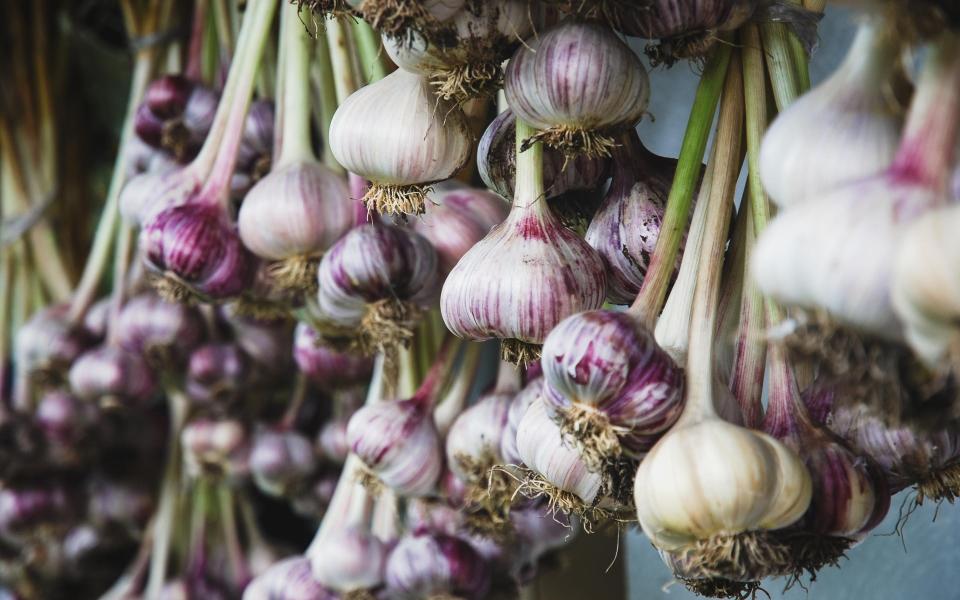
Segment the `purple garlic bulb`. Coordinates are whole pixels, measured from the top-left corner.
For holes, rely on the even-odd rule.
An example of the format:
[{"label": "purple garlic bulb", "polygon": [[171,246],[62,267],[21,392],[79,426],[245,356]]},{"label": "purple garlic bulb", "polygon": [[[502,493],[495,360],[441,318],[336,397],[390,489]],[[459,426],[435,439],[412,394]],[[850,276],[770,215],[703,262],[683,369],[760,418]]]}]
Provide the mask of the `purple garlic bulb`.
[{"label": "purple garlic bulb", "polygon": [[331,387],[347,386],[365,381],[369,378],[373,366],[371,358],[336,351],[322,343],[320,336],[307,324],[300,322],[295,329],[294,338],[293,356],[300,371],[316,383]]},{"label": "purple garlic bulb", "polygon": [[345,419],[334,419],[325,423],[322,427],[317,437],[317,445],[322,455],[326,460],[335,464],[343,464],[347,457],[350,451],[350,445],[347,436],[347,430],[349,421]]},{"label": "purple garlic bulb", "polygon": [[600,469],[606,460],[619,454],[621,448],[634,457],[646,452],[677,419],[683,408],[683,372],[657,344],[652,334],[630,313],[601,310],[576,314],[562,321],[550,334],[544,344],[541,362],[544,378],[544,401],[568,439],[574,440],[591,469]]},{"label": "purple garlic bulb", "polygon": [[345,526],[330,531],[307,550],[314,578],[324,586],[343,594],[379,587],[383,583],[384,571],[388,550],[384,543],[366,529],[356,526]]},{"label": "purple garlic bulb", "polygon": [[317,460],[311,441],[301,433],[290,430],[283,431],[266,429],[257,433],[254,437],[249,459],[250,468],[254,481],[260,490],[274,496],[284,496],[288,491],[306,481],[316,468]]},{"label": "purple garlic bulb", "polygon": [[197,200],[162,210],[146,223],[140,235],[140,245],[147,268],[158,276],[158,290],[162,294],[181,301],[195,295],[202,298],[223,299],[240,294],[251,284],[255,273],[255,260],[240,241],[235,225],[230,222],[223,208],[216,204]]},{"label": "purple garlic bulb", "polygon": [[391,554],[386,566],[386,585],[392,598],[415,600],[440,595],[450,595],[472,600],[485,598],[491,587],[491,574],[489,566],[466,541],[444,534],[425,534],[405,535]]},{"label": "purple garlic bulb", "polygon": [[144,358],[140,355],[112,345],[107,345],[87,352],[76,360],[70,370],[69,381],[71,389],[79,398],[87,400],[97,400],[107,404],[120,403],[127,401],[146,402],[151,398],[157,387],[156,377]]},{"label": "purple garlic bulb", "polygon": [[38,402],[34,414],[34,421],[43,435],[46,445],[47,454],[57,465],[75,464],[80,461],[81,445],[96,417],[95,410],[88,402],[84,402],[72,395],[60,390],[52,390],[45,393]]},{"label": "purple garlic bulb", "polygon": [[428,195],[425,215],[413,222],[413,228],[432,243],[438,254],[440,270],[445,274],[450,272],[463,255],[486,235],[492,227],[502,222],[508,214],[509,206],[496,196],[484,190],[473,189],[451,181],[436,185]]},{"label": "purple garlic bulb", "polygon": [[286,558],[274,564],[254,579],[244,590],[242,600],[335,600],[336,596],[315,580],[311,570],[310,560],[306,556],[298,555]]},{"label": "purple garlic bulb", "polygon": [[216,343],[202,346],[192,352],[189,359],[186,377],[186,390],[191,399],[203,403],[228,401],[238,395],[248,381],[249,371],[249,361],[245,354],[235,343]]},{"label": "purple garlic bulb", "polygon": [[607,268],[608,300],[616,304],[628,304],[634,300],[643,282],[652,255],[658,240],[676,161],[654,155],[643,147],[633,131],[625,137],[630,142],[615,152],[613,175],[610,188],[587,230],[585,239],[602,257]]},{"label": "purple garlic bulb", "polygon": [[65,305],[52,305],[37,312],[26,323],[22,325],[16,335],[15,349],[18,371],[29,376],[35,375],[48,376],[65,371],[93,342],[85,328],[71,324],[67,319],[69,307]]},{"label": "purple garlic bulb", "polygon": [[144,355],[151,363],[161,365],[181,360],[202,341],[205,332],[203,320],[196,310],[183,304],[168,302],[152,294],[142,294],[129,300],[121,311],[117,327],[118,343],[127,350]]},{"label": "purple garlic bulb", "polygon": [[[531,404],[543,396],[543,379],[538,374],[525,385],[523,389],[512,398],[508,411],[506,424],[505,424],[501,439],[500,453],[505,463],[509,465],[519,465],[523,462],[517,446],[517,433],[520,423]],[[536,365],[541,364],[537,361]]]},{"label": "purple garlic bulb", "polygon": [[353,330],[367,324],[366,332],[378,338],[402,336],[401,332],[395,331],[385,324],[403,320],[417,305],[428,302],[435,297],[437,276],[437,254],[430,242],[422,236],[408,229],[382,223],[369,223],[355,228],[345,235],[324,255],[319,268],[319,289],[317,308],[322,321],[338,328]]},{"label": "purple garlic bulb", "polygon": [[[480,140],[477,152],[477,167],[481,179],[490,190],[509,200],[513,198],[515,186],[516,156],[516,117],[510,109],[503,112],[490,123]],[[609,168],[609,159],[581,154],[568,159],[560,152],[547,147],[543,157],[543,176],[547,198],[553,198],[570,191],[593,190],[599,187],[606,178]]]},{"label": "purple garlic bulb", "polygon": [[347,435],[348,442],[355,455],[386,485],[402,496],[422,496],[430,494],[434,491],[443,468],[441,443],[432,418],[429,404],[423,396],[415,396],[409,400],[389,401],[363,407],[352,416],[348,424]]},{"label": "purple garlic bulb", "polygon": [[292,365],[290,359],[290,348],[293,342],[293,331],[290,322],[284,318],[278,319],[262,319],[240,314],[235,309],[235,305],[228,305],[222,313],[233,334],[235,343],[256,366],[250,377],[255,380],[287,372]]},{"label": "purple garlic bulb", "polygon": [[184,453],[184,461],[188,472],[195,476],[203,474],[224,475],[239,477],[249,472],[249,462],[250,442],[246,427],[237,420],[226,419],[220,420],[199,419],[190,422],[182,429],[181,442]]},{"label": "purple garlic bulb", "polygon": [[244,127],[237,158],[238,169],[247,172],[254,174],[255,179],[259,179],[269,168],[272,148],[274,143],[274,135],[275,113],[273,103],[267,100],[258,100],[251,103],[244,122]]},{"label": "purple garlic bulb", "polygon": [[168,150],[181,161],[187,160],[195,155],[210,130],[219,101],[217,93],[204,85],[198,84],[180,75],[166,75],[151,83],[146,92],[143,103],[138,107],[134,123],[134,129],[139,139],[153,147]]}]

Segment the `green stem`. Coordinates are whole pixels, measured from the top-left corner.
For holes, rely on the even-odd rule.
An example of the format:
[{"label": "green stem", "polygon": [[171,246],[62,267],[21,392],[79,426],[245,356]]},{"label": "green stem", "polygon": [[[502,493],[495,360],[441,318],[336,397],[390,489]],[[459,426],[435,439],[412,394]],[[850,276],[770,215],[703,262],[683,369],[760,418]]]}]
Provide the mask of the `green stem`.
[{"label": "green stem", "polygon": [[114,256],[113,286],[108,321],[108,338],[112,344],[116,341],[118,320],[123,306],[127,284],[127,276],[133,254],[134,229],[125,223],[120,223],[119,228],[117,246]]},{"label": "green stem", "polygon": [[315,65],[313,69],[311,79],[315,95],[318,99],[316,114],[317,125],[322,137],[323,143],[321,160],[327,166],[342,174],[343,169],[337,162],[331,151],[329,141],[329,134],[330,124],[338,105],[337,94],[328,44],[324,40],[320,40],[315,46]]},{"label": "green stem", "polygon": [[168,396],[171,419],[171,425],[167,461],[164,474],[157,511],[154,521],[154,533],[147,586],[145,592],[145,598],[158,598],[166,579],[171,544],[176,523],[176,507],[179,490],[181,457],[180,434],[186,417],[187,399],[179,392],[172,392]]},{"label": "green stem", "polygon": [[743,45],[742,55],[743,59],[747,154],[749,173],[747,187],[752,213],[755,233],[762,232],[768,223],[770,216],[770,206],[761,181],[759,165],[761,142],[768,123],[765,73],[759,31],[757,25],[747,24],[741,30]]},{"label": "green stem", "polygon": [[691,200],[700,175],[704,153],[730,60],[731,47],[724,42],[716,45],[702,76],[688,121],[657,244],[640,292],[630,310],[652,329],[661,309],[675,269],[677,253],[689,220]]},{"label": "green stem", "polygon": [[782,111],[788,106],[799,96],[801,89],[801,80],[789,40],[792,35],[787,26],[781,23],[764,23],[761,27],[761,31],[766,59],[775,100],[778,110]]},{"label": "green stem", "polygon": [[237,584],[242,587],[250,578],[249,568],[244,557],[244,553],[237,528],[237,519],[235,510],[233,493],[226,483],[222,483],[217,486],[217,493],[219,508],[219,516],[224,537],[224,542],[231,568]]},{"label": "green stem", "polygon": [[534,143],[525,151],[520,150],[524,142],[535,135],[538,130],[518,117],[516,121],[516,157],[514,201],[513,206],[525,209],[534,205],[539,206],[546,206],[546,201],[543,174],[543,150],[542,143],[538,142]]},{"label": "green stem", "polygon": [[279,79],[277,87],[277,100],[278,106],[277,127],[279,144],[275,149],[274,167],[279,168],[294,162],[315,161],[310,138],[310,88],[308,84],[310,73],[310,59],[313,41],[301,23],[297,7],[294,3],[282,6],[280,30],[280,60],[278,66]]},{"label": "green stem", "polygon": [[334,20],[329,20],[326,25],[326,36],[331,63],[337,102],[341,104],[360,87],[354,72],[349,44],[349,40],[343,18],[338,18]]},{"label": "green stem", "polygon": [[722,269],[730,215],[737,180],[742,162],[741,144],[743,119],[743,85],[739,55],[729,61],[714,144],[716,149],[716,165],[709,199],[707,225],[704,235],[696,289],[691,312],[691,328],[687,368],[687,403],[680,421],[694,422],[717,415],[713,400],[714,364],[713,351],[716,334]]},{"label": "green stem", "polygon": [[233,39],[233,32],[231,24],[230,11],[228,4],[228,0],[213,0],[214,14],[214,21],[220,48],[220,57],[221,61],[229,61],[234,48]]},{"label": "green stem", "polygon": [[358,19],[353,22],[352,28],[359,58],[367,83],[373,83],[385,77],[387,73],[381,57],[382,49],[379,36],[365,20]]}]

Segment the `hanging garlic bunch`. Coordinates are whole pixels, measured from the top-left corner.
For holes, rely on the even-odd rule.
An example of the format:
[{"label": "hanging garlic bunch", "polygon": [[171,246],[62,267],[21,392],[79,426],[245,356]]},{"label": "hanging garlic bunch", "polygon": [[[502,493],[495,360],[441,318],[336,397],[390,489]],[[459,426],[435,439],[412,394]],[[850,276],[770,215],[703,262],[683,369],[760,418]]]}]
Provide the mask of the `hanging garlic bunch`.
[{"label": "hanging garlic bunch", "polygon": [[732,58],[724,90],[716,139],[717,154],[695,297],[692,310],[686,386],[686,404],[679,420],[642,459],[634,481],[634,497],[639,525],[678,575],[698,590],[708,589],[714,581],[750,582],[789,567],[789,550],[769,534],[792,524],[804,515],[811,501],[811,478],[799,456],[771,436],[726,422],[717,413],[718,394],[730,394],[725,385],[717,385],[714,375],[714,354],[721,271],[729,213],[740,163],[739,145],[742,123],[743,87],[738,58]]},{"label": "hanging garlic bunch", "polygon": [[518,49],[507,67],[504,89],[508,105],[518,117],[540,131],[524,142],[523,150],[536,140],[540,140],[572,157],[582,153],[591,156],[607,156],[615,145],[614,136],[634,126],[645,113],[649,96],[649,78],[637,55],[609,29],[597,24],[563,22]]},{"label": "hanging garlic bunch", "polygon": [[612,182],[604,200],[586,232],[585,239],[604,259],[608,276],[608,301],[618,304],[625,304],[633,301],[640,289],[652,254],[658,240],[666,202],[676,165],[676,161],[655,155],[644,147],[634,131],[624,134],[624,143],[614,153]]},{"label": "hanging garlic bunch", "polygon": [[466,164],[470,157],[472,141],[465,115],[459,108],[435,96],[428,81],[420,76],[400,69],[372,84],[358,90],[339,106],[330,125],[329,144],[335,159],[348,170],[370,181],[371,185],[363,199],[369,210],[378,212],[423,214],[426,190],[430,184],[450,177]]},{"label": "hanging garlic bunch", "polygon": [[760,155],[760,172],[765,189],[780,207],[789,207],[812,201],[842,185],[880,173],[890,165],[894,158],[903,122],[895,87],[903,77],[903,66],[898,57],[899,43],[881,22],[865,20],[860,25],[852,46],[840,67],[826,80],[792,104],[773,121],[764,137]]},{"label": "hanging garlic bunch", "polygon": [[948,203],[947,181],[957,138],[957,126],[960,119],[960,41],[953,35],[944,35],[929,53],[909,113],[905,131],[894,162],[885,173],[840,187],[814,201],[806,202],[781,214],[760,237],[752,263],[752,273],[762,291],[785,304],[824,311],[837,322],[880,338],[895,339],[901,335],[901,325],[891,303],[891,281],[894,261],[901,246],[903,229],[925,212]]},{"label": "hanging garlic bunch", "polygon": [[[493,228],[487,236],[466,253],[449,275],[443,287],[440,300],[442,316],[449,330],[458,336],[478,340],[501,338],[502,357],[507,361],[526,362],[537,357],[538,347],[557,323],[569,314],[601,307],[605,293],[605,273],[600,258],[583,240],[562,226],[550,210],[543,191],[541,144],[535,144],[520,156],[518,163],[517,188],[512,209],[505,222]],[[517,122],[517,145],[532,132],[525,123]]]},{"label": "hanging garlic bunch", "polygon": [[383,41],[387,54],[402,69],[428,77],[441,98],[462,102],[474,97],[486,96],[496,91],[502,84],[503,75],[502,64],[531,31],[528,4],[520,0],[493,0],[459,11],[448,23],[450,43],[432,44],[417,31],[411,32],[410,40],[384,35]]},{"label": "hanging garlic bunch", "polygon": [[372,354],[375,349],[389,349],[408,342],[421,307],[435,297],[437,277],[437,254],[428,240],[410,229],[375,221],[355,228],[343,236],[321,259],[318,275],[319,285],[315,314],[320,331],[326,337],[349,337],[361,354]]},{"label": "hanging garlic bunch", "polygon": [[275,281],[279,287],[305,291],[315,288],[318,256],[353,226],[353,209],[345,182],[331,170],[317,161],[310,143],[310,87],[303,83],[309,79],[309,59],[312,46],[311,39],[299,20],[296,7],[286,6],[281,15],[281,59],[278,68],[281,77],[278,93],[281,107],[279,119],[274,162],[271,172],[257,182],[245,196],[238,215],[238,229],[244,245],[255,254],[271,262]]},{"label": "hanging garlic bunch", "polygon": [[472,189],[453,181],[440,183],[429,193],[425,215],[412,223],[413,229],[432,243],[438,254],[440,271],[445,274],[450,272],[459,260],[495,226],[503,221],[508,213],[509,205],[493,194],[485,190]]},{"label": "hanging garlic bunch", "polygon": [[[488,125],[477,147],[477,166],[480,177],[489,189],[507,199],[512,199],[516,182],[517,153],[516,138],[516,117],[511,109],[506,109]],[[548,198],[554,198],[569,191],[592,190],[598,188],[607,177],[609,159],[581,154],[574,157],[568,157],[550,147],[543,150],[543,174],[545,190]]]},{"label": "hanging garlic bunch", "polygon": [[836,563],[848,548],[884,519],[890,504],[890,494],[885,476],[873,462],[856,453],[837,436],[822,426],[815,424],[801,399],[784,347],[773,345],[770,350],[770,386],[768,408],[763,425],[764,431],[780,441],[799,455],[810,472],[813,492],[810,507],[796,526],[784,532],[783,537],[793,548],[794,566],[798,574],[804,571],[814,573],[823,566]]}]

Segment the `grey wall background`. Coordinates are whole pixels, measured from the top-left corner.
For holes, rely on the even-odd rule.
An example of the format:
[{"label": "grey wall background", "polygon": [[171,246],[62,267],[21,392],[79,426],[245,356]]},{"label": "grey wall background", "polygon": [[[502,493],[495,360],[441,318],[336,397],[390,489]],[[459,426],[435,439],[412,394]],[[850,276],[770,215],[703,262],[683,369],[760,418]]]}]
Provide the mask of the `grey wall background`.
[{"label": "grey wall background", "polygon": [[[765,587],[773,599],[848,600],[866,598],[877,600],[927,599],[934,600],[960,600],[960,505],[924,506],[912,514],[903,530],[903,540],[893,533],[898,517],[898,510],[906,498],[904,492],[893,499],[891,511],[886,520],[860,545],[850,550],[840,569],[825,569],[807,591],[797,588],[784,593],[780,581],[766,582]],[[689,66],[678,64],[671,69],[651,70],[652,89],[650,111],[656,120],[643,122],[639,128],[643,141],[655,152],[673,156],[678,154],[686,121],[697,83],[697,73]],[[643,534],[631,533],[627,541],[627,574],[631,600],[648,600],[664,598],[678,600],[697,597],[685,590],[682,585],[672,585],[670,574]],[[811,72],[814,83],[833,71],[844,55],[852,39],[855,26],[852,14],[843,10],[829,9],[820,29],[820,43],[813,57]]]}]

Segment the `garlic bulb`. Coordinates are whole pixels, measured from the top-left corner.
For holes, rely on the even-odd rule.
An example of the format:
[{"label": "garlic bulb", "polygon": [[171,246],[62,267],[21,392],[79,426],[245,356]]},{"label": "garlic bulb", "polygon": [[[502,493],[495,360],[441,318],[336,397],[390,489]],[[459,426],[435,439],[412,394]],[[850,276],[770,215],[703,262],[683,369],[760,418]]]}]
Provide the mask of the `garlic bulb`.
[{"label": "garlic bulb", "polygon": [[116,332],[119,345],[129,351],[142,354],[154,365],[164,365],[182,359],[201,342],[204,333],[202,318],[196,309],[180,304],[167,302],[152,294],[142,294],[130,299],[124,306],[120,313]]},{"label": "garlic bulb", "polygon": [[508,105],[518,117],[540,130],[533,138],[570,155],[607,156],[615,145],[613,135],[633,127],[643,115],[649,98],[649,81],[646,71],[636,54],[609,29],[597,24],[564,22],[533,39],[517,51],[507,67],[504,89]]},{"label": "garlic bulb", "polygon": [[432,243],[438,254],[441,273],[449,273],[466,252],[482,239],[490,229],[504,220],[508,213],[509,205],[495,195],[484,190],[473,189],[451,181],[439,184],[429,193],[424,216],[413,222],[413,229]]},{"label": "garlic bulb", "polygon": [[591,469],[601,471],[609,461],[618,458],[622,449],[635,457],[648,450],[677,419],[683,407],[683,373],[667,354],[658,347],[651,333],[631,313],[600,310],[580,313],[567,318],[555,327],[545,341],[541,360],[544,382],[544,401],[556,418],[566,439],[572,441]]},{"label": "garlic bulb", "polygon": [[271,172],[258,181],[245,196],[238,215],[238,229],[244,245],[259,257],[275,262],[274,275],[279,286],[307,290],[315,286],[317,257],[353,226],[354,211],[345,181],[331,170],[317,161],[311,146],[310,133],[310,87],[303,82],[309,80],[309,60],[312,44],[309,35],[301,23],[295,7],[287,6],[281,10],[281,40],[283,60],[279,66],[281,80],[278,95],[282,100],[277,155]]},{"label": "garlic bulb", "polygon": [[339,352],[323,344],[321,337],[308,324],[300,322],[296,325],[293,353],[299,371],[318,383],[328,387],[340,387],[367,381],[373,366],[372,360],[366,357]]},{"label": "garlic bulb", "polygon": [[893,162],[903,123],[892,89],[893,79],[901,67],[897,56],[900,45],[881,23],[865,20],[860,24],[858,32],[844,62],[831,76],[780,113],[765,133],[760,154],[760,173],[765,189],[780,207],[789,207],[813,200],[839,186],[882,172]]},{"label": "garlic bulb", "polygon": [[301,555],[297,555],[276,562],[250,582],[244,590],[242,600],[333,600],[336,596],[318,583],[313,576],[309,559]]},{"label": "garlic bulb", "polygon": [[[487,187],[504,198],[512,199],[515,187],[516,159],[516,117],[511,109],[501,112],[488,126],[479,142],[477,152],[477,164],[479,175]],[[543,175],[547,198],[554,198],[572,190],[594,190],[605,180],[609,167],[607,158],[580,154],[572,158],[550,148],[545,148],[543,154]]]},{"label": "garlic bulb", "polygon": [[[496,227],[464,256],[448,276],[441,293],[441,312],[448,329],[457,336],[479,340],[501,338],[504,359],[525,363],[536,357],[537,347],[560,320],[571,314],[601,307],[605,293],[605,273],[600,258],[583,240],[562,226],[547,206],[543,191],[540,144],[536,144],[522,155],[518,167],[518,182],[513,207],[506,221]],[[517,140],[526,139],[529,129],[518,122]]]},{"label": "garlic bulb", "polygon": [[190,354],[187,367],[185,389],[192,401],[199,403],[211,403],[224,404],[235,399],[249,381],[250,373],[250,360],[236,343],[211,343],[199,347]]},{"label": "garlic bulb", "polygon": [[602,474],[590,470],[578,452],[564,443],[563,436],[559,427],[548,414],[548,410],[543,400],[535,400],[527,409],[517,428],[517,450],[524,464],[543,477],[546,482],[560,492],[552,492],[555,497],[573,496],[562,502],[572,507],[578,504],[592,506],[601,498]]},{"label": "garlic bulb", "polygon": [[415,534],[403,537],[391,554],[386,566],[386,584],[390,597],[407,600],[435,597],[447,594],[471,600],[478,600],[487,596],[491,583],[491,573],[487,564],[468,543],[458,538],[441,534]]},{"label": "garlic bulb", "polygon": [[126,401],[143,403],[150,400],[157,387],[156,377],[142,356],[111,345],[107,345],[87,352],[79,357],[72,365],[69,375],[70,388],[80,399],[97,400],[108,406]]},{"label": "garlic bulb", "polygon": [[329,144],[335,159],[348,170],[369,180],[372,184],[363,199],[369,210],[380,212],[423,214],[426,185],[451,177],[470,159],[472,140],[465,114],[447,101],[435,97],[428,81],[420,76],[401,69],[374,83],[358,90],[339,106],[330,125]]},{"label": "garlic bulb", "polygon": [[59,374],[67,370],[74,361],[94,343],[87,331],[68,320],[69,305],[64,304],[50,306],[36,312],[16,333],[14,352],[18,362],[17,367],[19,373],[26,377],[45,377]]},{"label": "garlic bulb", "polygon": [[301,485],[316,468],[317,462],[311,441],[301,433],[294,431],[264,430],[258,432],[254,437],[249,459],[251,473],[254,481],[259,489],[272,496],[284,496],[291,488]]},{"label": "garlic bulb", "polygon": [[506,425],[508,413],[515,391],[511,389],[499,389],[483,397],[460,414],[453,424],[446,438],[446,453],[448,466],[455,475],[467,483],[479,484],[486,488],[488,469],[503,462],[500,454],[501,436]]},{"label": "garlic bulb", "polygon": [[225,474],[237,479],[248,474],[249,438],[245,426],[237,420],[227,419],[215,420],[199,419],[189,422],[182,430],[181,439],[184,455],[184,463],[187,471],[191,476],[198,477],[205,475],[219,476]]},{"label": "garlic bulb", "polygon": [[409,339],[421,305],[435,297],[437,274],[437,254],[426,238],[406,228],[380,223],[369,223],[353,229],[336,243],[322,258],[318,272],[319,288],[316,309],[320,325],[346,336],[355,338],[361,353],[370,354],[372,349],[393,346]]},{"label": "garlic bulb", "polygon": [[542,398],[543,392],[543,379],[539,376],[530,380],[512,399],[508,410],[507,419],[501,438],[500,454],[507,465],[520,465],[523,461],[517,446],[517,431],[522,420],[532,403]]},{"label": "garlic bulb", "polygon": [[917,355],[931,368],[946,367],[955,364],[958,332],[955,322],[960,306],[960,292],[955,275],[960,259],[960,251],[955,234],[960,218],[960,208],[952,207],[933,211],[914,222],[903,234],[900,248],[895,258],[893,278],[891,285],[892,303],[903,325],[906,340]]},{"label": "garlic bulb", "polygon": [[634,300],[641,287],[651,256],[659,238],[666,202],[676,165],[676,161],[655,155],[644,147],[634,131],[624,135],[624,145],[614,152],[612,181],[601,206],[590,223],[584,239],[602,256],[607,269],[608,301],[617,304],[627,304]]},{"label": "garlic bulb", "polygon": [[960,41],[951,35],[941,39],[928,57],[909,113],[906,129],[894,162],[884,174],[849,184],[782,213],[759,238],[751,265],[753,276],[762,291],[785,304],[821,310],[841,324],[881,338],[899,339],[902,327],[890,301],[894,261],[901,246],[903,228],[929,210],[948,203],[947,179],[953,160],[960,110]]},{"label": "garlic bulb", "polygon": [[425,37],[432,43],[444,44],[449,42],[449,29],[445,27],[445,23],[464,10],[467,5],[467,0],[320,0],[321,5],[325,3],[335,5],[344,2],[360,14],[375,29],[389,36],[407,40],[414,32]]},{"label": "garlic bulb", "polygon": [[313,544],[308,551],[312,569],[313,577],[325,587],[344,594],[378,587],[383,583],[384,571],[388,555],[388,550],[383,543],[364,527],[356,525],[337,528],[325,533],[324,537]]},{"label": "garlic bulb", "polygon": [[531,28],[528,4],[520,0],[492,0],[458,12],[448,21],[449,43],[432,44],[416,31],[412,32],[409,40],[387,35],[383,37],[384,47],[392,60],[402,69],[429,77],[439,96],[447,100],[462,102],[470,98],[488,95],[496,91],[502,83],[503,74],[501,65],[529,33]]}]

